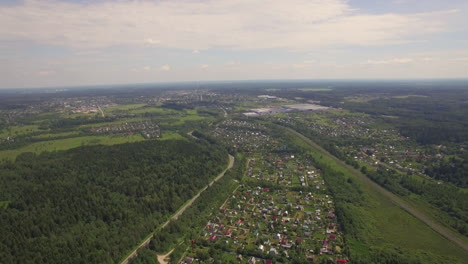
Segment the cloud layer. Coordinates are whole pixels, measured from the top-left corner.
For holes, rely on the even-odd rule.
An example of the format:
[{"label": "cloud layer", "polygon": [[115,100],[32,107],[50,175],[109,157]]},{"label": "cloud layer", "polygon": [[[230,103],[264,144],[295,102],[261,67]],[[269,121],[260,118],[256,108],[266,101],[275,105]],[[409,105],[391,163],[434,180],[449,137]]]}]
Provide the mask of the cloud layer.
[{"label": "cloud layer", "polygon": [[445,29],[440,14],[429,13],[423,14],[368,14],[352,9],[346,0],[206,0],[194,1],[186,0],[168,1],[101,1],[84,4],[46,0],[28,0],[18,5],[0,7],[0,41],[32,41],[39,44],[59,46],[75,49],[92,49],[107,48],[113,46],[142,45],[166,48],[194,50],[198,51],[213,48],[244,50],[249,49],[271,49],[284,48],[294,50],[301,50],[319,47],[356,45],[361,46],[408,42],[415,37]]}]

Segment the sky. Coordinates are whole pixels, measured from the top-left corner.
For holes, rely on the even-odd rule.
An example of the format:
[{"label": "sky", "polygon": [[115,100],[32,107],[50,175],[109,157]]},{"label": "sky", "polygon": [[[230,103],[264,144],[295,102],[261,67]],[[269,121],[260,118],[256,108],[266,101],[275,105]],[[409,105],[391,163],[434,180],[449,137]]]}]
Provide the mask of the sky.
[{"label": "sky", "polygon": [[218,80],[312,79],[399,79],[468,78],[468,1],[462,0],[214,0],[0,0],[0,88],[50,87],[113,84]]}]

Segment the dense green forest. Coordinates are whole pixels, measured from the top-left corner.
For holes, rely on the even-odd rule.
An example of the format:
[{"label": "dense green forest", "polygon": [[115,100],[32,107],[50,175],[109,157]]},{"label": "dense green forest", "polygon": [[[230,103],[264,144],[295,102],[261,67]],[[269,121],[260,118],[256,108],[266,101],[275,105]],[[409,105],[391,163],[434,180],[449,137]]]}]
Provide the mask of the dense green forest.
[{"label": "dense green forest", "polygon": [[45,153],[38,155],[27,153],[18,156],[15,162],[5,162],[0,165],[0,200],[4,206],[0,210],[0,258],[3,263],[115,263],[131,248],[166,219],[210,180],[223,170],[227,162],[227,153],[221,148],[203,141],[192,142],[168,140],[169,141],[146,141],[138,143],[109,146],[96,146],[82,147],[62,152]]},{"label": "dense green forest", "polygon": [[459,186],[468,187],[468,179],[467,175],[468,169],[468,152],[465,152],[458,157],[451,157],[447,159],[440,160],[437,162],[431,162],[425,170],[425,173],[435,179],[440,180],[451,182]]},{"label": "dense green forest", "polygon": [[[178,263],[178,261],[186,250],[191,241],[196,239],[199,243],[199,234],[202,227],[207,223],[210,218],[211,214],[217,210],[239,184],[234,179],[239,179],[243,176],[246,166],[246,159],[241,155],[237,155],[233,168],[227,171],[222,179],[216,182],[204,191],[200,196],[177,220],[173,220],[164,228],[156,233],[153,237],[148,248],[142,249],[139,253],[137,257],[131,260],[131,264],[149,264],[154,263],[156,253],[162,254],[166,253],[173,249],[176,249],[170,256],[171,260],[170,263]],[[208,255],[211,257],[216,257],[216,259],[222,259],[223,252],[216,251],[217,255]]]}]

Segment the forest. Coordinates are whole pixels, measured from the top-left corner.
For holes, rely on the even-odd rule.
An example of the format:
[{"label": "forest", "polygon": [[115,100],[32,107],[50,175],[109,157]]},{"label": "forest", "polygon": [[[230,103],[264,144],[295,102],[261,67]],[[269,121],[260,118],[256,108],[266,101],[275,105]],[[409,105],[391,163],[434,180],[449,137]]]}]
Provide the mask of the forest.
[{"label": "forest", "polygon": [[15,162],[7,161],[0,164],[0,200],[4,206],[0,207],[0,259],[5,263],[114,263],[122,258],[129,248],[133,247],[165,220],[200,189],[225,168],[227,161],[227,152],[218,146],[210,144],[205,141],[190,142],[183,140],[168,140],[166,141],[148,141],[110,146],[86,146],[66,151],[43,153],[39,155],[25,153],[18,156]]}]

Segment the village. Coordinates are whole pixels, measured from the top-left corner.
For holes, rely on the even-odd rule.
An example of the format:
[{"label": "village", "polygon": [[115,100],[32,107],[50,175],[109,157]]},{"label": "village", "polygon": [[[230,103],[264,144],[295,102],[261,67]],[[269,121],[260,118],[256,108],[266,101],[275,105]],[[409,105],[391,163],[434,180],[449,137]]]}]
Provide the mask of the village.
[{"label": "village", "polygon": [[266,132],[266,128],[262,125],[257,123],[238,120],[227,119],[217,125],[211,135],[221,140],[234,148],[242,151],[251,152],[258,151],[262,152],[269,151],[278,144],[278,143],[269,136]]},{"label": "village", "polygon": [[440,149],[430,149],[419,146],[409,138],[403,136],[394,128],[389,128],[379,123],[373,118],[366,115],[342,112],[330,111],[325,112],[314,112],[312,116],[301,113],[290,114],[285,117],[271,117],[284,124],[296,125],[299,123],[314,133],[323,137],[336,138],[335,146],[352,159],[362,164],[367,164],[373,166],[383,166],[387,169],[391,168],[411,174],[415,173],[424,174],[424,166],[421,161],[433,159],[439,159],[443,158]]},{"label": "village", "polygon": [[334,209],[334,203],[325,186],[319,169],[315,168],[308,157],[289,152],[273,155],[256,152],[249,155],[248,166],[243,183],[223,204],[216,215],[208,222],[198,238],[193,242],[192,249],[181,263],[209,263],[215,259],[203,260],[197,254],[207,248],[214,247],[223,248],[226,252],[226,258],[237,263],[309,262],[316,263],[324,261],[328,263],[347,263],[348,259],[343,250],[344,246],[343,235],[339,228]]},{"label": "village", "polygon": [[137,132],[141,133],[142,136],[147,139],[155,138],[159,138],[161,134],[160,127],[154,122],[146,120],[141,122],[134,122],[119,124],[112,125],[99,127],[94,127],[89,130],[93,133],[100,134],[123,135],[129,135],[133,134]]}]

